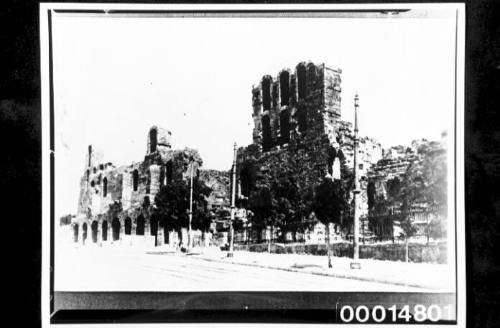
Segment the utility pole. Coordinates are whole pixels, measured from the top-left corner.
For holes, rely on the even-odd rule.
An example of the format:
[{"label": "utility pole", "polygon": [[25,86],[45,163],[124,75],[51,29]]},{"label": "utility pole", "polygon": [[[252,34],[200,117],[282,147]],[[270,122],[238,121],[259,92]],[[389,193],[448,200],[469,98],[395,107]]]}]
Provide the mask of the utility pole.
[{"label": "utility pole", "polygon": [[190,199],[189,214],[188,235],[188,246],[187,244],[188,252],[192,247],[192,227],[191,229],[192,221],[193,193],[193,159],[191,159],[190,166]]},{"label": "utility pole", "polygon": [[233,157],[232,174],[232,178],[231,205],[231,214],[229,232],[230,243],[229,244],[229,251],[227,255],[229,257],[233,257],[234,239],[234,233],[233,224],[235,216],[235,201],[236,179],[236,155],[237,147],[235,142],[234,145],[234,153]]},{"label": "utility pole", "polygon": [[359,106],[359,99],[357,93],[356,93],[354,101],[355,116],[354,139],[354,180],[355,184],[353,194],[354,192],[354,216],[353,221],[354,221],[353,244],[353,259],[358,261],[359,257],[359,208],[359,197],[360,189],[358,173],[358,121],[357,110]]}]

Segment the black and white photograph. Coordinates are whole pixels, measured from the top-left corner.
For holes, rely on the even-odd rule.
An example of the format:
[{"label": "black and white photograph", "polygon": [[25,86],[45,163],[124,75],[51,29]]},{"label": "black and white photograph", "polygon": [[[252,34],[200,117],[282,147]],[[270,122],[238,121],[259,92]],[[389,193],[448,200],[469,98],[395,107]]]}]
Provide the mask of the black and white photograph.
[{"label": "black and white photograph", "polygon": [[[51,314],[67,310],[115,310],[148,309],[273,310],[277,309],[336,310],[332,323],[436,324],[462,327],[465,316],[465,247],[463,189],[463,104],[464,6],[459,4],[271,5],[173,5],[57,4],[45,3],[40,6],[42,85],[42,129],[44,274],[43,280]],[[171,295],[190,295],[187,301],[162,306],[154,300]]]}]

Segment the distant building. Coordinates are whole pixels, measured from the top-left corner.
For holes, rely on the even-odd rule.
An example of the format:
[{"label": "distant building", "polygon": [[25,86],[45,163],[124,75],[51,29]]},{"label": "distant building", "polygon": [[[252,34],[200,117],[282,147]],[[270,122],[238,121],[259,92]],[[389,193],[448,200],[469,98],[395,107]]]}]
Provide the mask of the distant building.
[{"label": "distant building", "polygon": [[[189,148],[175,150],[171,148],[171,135],[170,131],[154,126],[149,131],[147,139],[146,154],[143,161],[117,167],[111,163],[103,160],[103,155],[91,145],[87,149],[83,174],[80,180],[80,192],[77,215],[72,218],[73,238],[75,242],[98,243],[98,244],[116,242],[131,244],[155,245],[155,235],[157,246],[167,242],[177,242],[177,232],[168,231],[159,224],[159,218],[154,215],[154,200],[161,187],[176,181],[189,179],[189,166],[192,162],[197,175],[215,190],[209,197],[209,206],[213,208],[226,205],[225,185],[228,181],[227,174],[215,171],[201,171],[202,160],[197,151]],[[215,176],[222,179],[221,181],[213,178]],[[185,228],[181,233],[186,234]]]}]

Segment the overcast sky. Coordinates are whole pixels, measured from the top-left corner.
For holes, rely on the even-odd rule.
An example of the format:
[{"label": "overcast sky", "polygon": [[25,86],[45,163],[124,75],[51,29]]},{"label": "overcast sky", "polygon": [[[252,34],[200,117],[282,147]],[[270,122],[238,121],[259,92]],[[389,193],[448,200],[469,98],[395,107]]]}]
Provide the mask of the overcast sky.
[{"label": "overcast sky", "polygon": [[251,89],[266,73],[275,76],[283,68],[294,68],[299,61],[308,61],[342,69],[342,118],[349,121],[353,120],[353,97],[357,90],[360,98],[359,120],[360,134],[375,137],[384,147],[408,143],[417,138],[439,139],[441,132],[449,128],[454,108],[454,19],[365,19],[319,18],[116,18],[63,16],[57,15],[53,19],[56,155],[56,216],[76,212],[80,178],[84,172],[86,147],[91,143],[103,151],[105,161],[120,165],[141,161],[146,153],[147,133],[150,126],[159,125],[172,131],[172,148],[192,147],[199,151],[204,161],[204,168],[227,169],[231,166],[233,143],[248,145],[252,142]]}]

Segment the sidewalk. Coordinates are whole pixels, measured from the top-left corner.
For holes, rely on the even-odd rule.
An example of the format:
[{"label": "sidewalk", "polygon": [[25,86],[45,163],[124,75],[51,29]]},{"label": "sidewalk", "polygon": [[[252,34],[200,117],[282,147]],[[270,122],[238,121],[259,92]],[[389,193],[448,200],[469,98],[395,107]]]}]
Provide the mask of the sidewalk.
[{"label": "sidewalk", "polygon": [[261,253],[242,251],[234,251],[233,257],[228,258],[227,253],[214,248],[201,250],[189,256],[195,257],[203,260],[275,269],[289,271],[323,275],[341,278],[354,279],[366,281],[393,284],[426,289],[433,292],[454,292],[455,284],[455,273],[452,267],[440,264],[418,263],[411,263],[362,259],[355,262],[362,264],[360,269],[351,269],[350,264],[354,261],[348,258],[332,257],[333,268],[327,268],[327,257],[312,255]]}]

